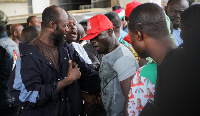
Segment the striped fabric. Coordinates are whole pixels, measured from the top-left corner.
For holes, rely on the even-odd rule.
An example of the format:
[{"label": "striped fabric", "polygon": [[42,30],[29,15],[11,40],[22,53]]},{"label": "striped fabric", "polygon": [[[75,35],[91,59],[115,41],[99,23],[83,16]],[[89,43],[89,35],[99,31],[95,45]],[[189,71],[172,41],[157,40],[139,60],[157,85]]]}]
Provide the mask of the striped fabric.
[{"label": "striped fabric", "polygon": [[177,48],[181,43],[182,45],[183,41],[180,36],[180,31],[181,33],[180,27],[178,30],[174,29],[173,30],[173,35],[175,39],[176,44]]}]

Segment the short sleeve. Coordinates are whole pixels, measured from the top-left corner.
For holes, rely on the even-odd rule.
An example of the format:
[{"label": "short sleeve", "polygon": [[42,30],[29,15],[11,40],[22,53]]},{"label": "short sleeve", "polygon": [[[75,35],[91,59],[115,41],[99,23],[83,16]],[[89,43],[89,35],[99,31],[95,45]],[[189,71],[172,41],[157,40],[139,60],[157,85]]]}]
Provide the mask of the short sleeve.
[{"label": "short sleeve", "polygon": [[127,57],[129,56],[122,56],[122,57],[118,59],[115,63],[113,67],[116,72],[117,72],[119,81],[122,81],[130,77],[135,74],[137,69],[138,69],[138,64],[135,58]]}]

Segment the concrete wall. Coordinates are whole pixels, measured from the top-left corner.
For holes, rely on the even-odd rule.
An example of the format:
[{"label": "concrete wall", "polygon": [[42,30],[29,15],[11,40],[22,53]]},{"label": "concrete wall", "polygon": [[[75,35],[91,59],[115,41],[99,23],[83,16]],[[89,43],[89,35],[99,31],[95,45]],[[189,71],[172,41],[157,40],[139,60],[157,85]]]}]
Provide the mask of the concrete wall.
[{"label": "concrete wall", "polygon": [[59,0],[50,0],[50,5],[54,5],[58,6],[59,4]]},{"label": "concrete wall", "polygon": [[24,3],[0,3],[0,10],[4,11],[8,16],[12,16],[21,15],[28,14],[28,6],[26,2]]},{"label": "concrete wall", "polygon": [[[134,0],[111,0],[111,7],[117,5],[119,5],[123,8],[125,8],[127,4],[133,1]],[[142,3],[150,2],[154,0],[136,0]]]}]

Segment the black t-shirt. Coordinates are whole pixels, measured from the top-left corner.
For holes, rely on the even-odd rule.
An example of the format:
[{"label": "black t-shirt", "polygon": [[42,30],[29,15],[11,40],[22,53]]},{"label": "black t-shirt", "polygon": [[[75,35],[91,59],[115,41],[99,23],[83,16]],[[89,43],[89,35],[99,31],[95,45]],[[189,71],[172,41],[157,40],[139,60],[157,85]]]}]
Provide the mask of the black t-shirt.
[{"label": "black t-shirt", "polygon": [[199,56],[200,52],[197,51],[196,54],[193,50],[193,53],[189,51],[187,51],[183,48],[179,48],[177,49],[171,50],[166,56],[163,61],[157,68],[158,75],[157,80],[155,96],[155,103],[159,109],[162,115],[172,116],[172,115],[176,116],[189,115],[193,114],[198,115],[200,114],[200,111],[198,111],[200,107],[200,93],[199,95],[200,89],[200,58]]}]

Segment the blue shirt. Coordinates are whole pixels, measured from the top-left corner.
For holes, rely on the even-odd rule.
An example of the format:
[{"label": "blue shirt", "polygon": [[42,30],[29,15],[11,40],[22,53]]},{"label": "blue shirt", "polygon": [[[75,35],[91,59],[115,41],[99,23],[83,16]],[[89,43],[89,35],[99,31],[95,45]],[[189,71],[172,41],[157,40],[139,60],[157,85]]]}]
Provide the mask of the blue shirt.
[{"label": "blue shirt", "polygon": [[126,27],[128,26],[124,27],[123,31],[127,32],[128,34],[128,27]]},{"label": "blue shirt", "polygon": [[121,29],[120,30],[120,35],[123,40],[124,38],[128,33],[124,31]]}]

